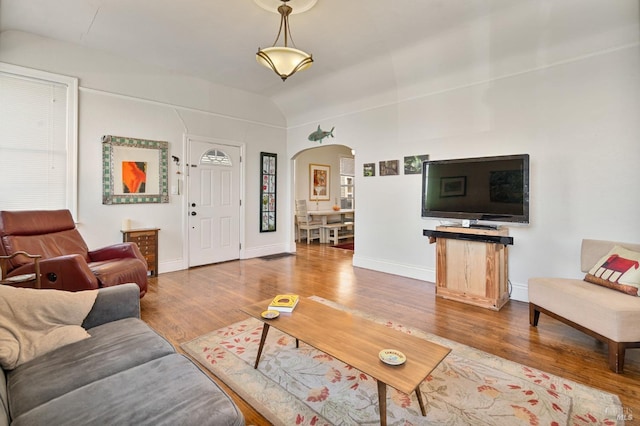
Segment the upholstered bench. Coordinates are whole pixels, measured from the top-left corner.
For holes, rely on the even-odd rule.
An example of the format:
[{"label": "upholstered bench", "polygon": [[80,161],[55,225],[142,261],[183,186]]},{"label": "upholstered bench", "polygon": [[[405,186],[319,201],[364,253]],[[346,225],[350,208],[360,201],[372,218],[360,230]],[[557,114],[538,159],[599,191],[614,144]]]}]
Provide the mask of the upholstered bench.
[{"label": "upholstered bench", "polygon": [[[538,326],[540,311],[577,329],[607,344],[609,368],[616,373],[622,373],[626,348],[640,348],[640,297],[580,279],[558,278],[531,278],[528,282],[528,290],[531,326]],[[635,252],[640,252],[640,244],[633,244],[584,239],[582,243],[581,252],[581,270],[586,273],[593,272],[593,269],[616,245]],[[638,275],[638,261],[631,260],[628,270],[633,274]]]}]

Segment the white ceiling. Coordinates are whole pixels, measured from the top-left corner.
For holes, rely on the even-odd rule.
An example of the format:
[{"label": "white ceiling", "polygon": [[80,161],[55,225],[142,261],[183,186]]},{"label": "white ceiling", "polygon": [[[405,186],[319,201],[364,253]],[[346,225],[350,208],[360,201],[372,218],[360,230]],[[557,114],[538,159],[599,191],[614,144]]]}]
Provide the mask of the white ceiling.
[{"label": "white ceiling", "polygon": [[255,53],[258,48],[272,45],[278,30],[279,15],[265,11],[251,0],[0,0],[0,31],[19,30],[108,52],[208,80],[212,82],[270,96],[339,70],[355,66],[370,55],[383,56],[402,46],[431,36],[452,26],[459,25],[508,2],[503,0],[321,0],[309,11],[293,15],[290,20],[292,35],[297,47],[313,54],[315,62],[310,69],[292,77],[284,83],[273,73],[255,63]]},{"label": "white ceiling", "polygon": [[[279,15],[266,11],[251,0],[0,0],[0,31],[18,30],[91,48],[268,97],[278,104],[286,115],[298,106],[290,99],[304,96],[308,102],[330,96],[358,96],[371,91],[398,90],[400,79],[405,87],[415,88],[417,79],[436,79],[465,67],[470,68],[482,66],[496,73],[496,58],[518,58],[528,52],[536,63],[518,66],[540,66],[540,59],[561,61],[572,55],[590,54],[590,50],[610,48],[605,44],[587,46],[592,34],[618,34],[621,27],[627,30],[624,37],[609,37],[617,42],[638,39],[638,0],[615,0],[615,7],[607,0],[319,0],[311,10],[293,15],[290,20],[293,38],[297,47],[313,54],[315,62],[312,67],[293,76],[283,83],[275,73],[257,64],[255,54],[258,48],[272,45],[278,30]],[[350,87],[337,89],[347,79]],[[294,11],[298,0],[292,0]],[[259,0],[266,3],[278,0]],[[575,49],[577,39],[581,45]]]}]

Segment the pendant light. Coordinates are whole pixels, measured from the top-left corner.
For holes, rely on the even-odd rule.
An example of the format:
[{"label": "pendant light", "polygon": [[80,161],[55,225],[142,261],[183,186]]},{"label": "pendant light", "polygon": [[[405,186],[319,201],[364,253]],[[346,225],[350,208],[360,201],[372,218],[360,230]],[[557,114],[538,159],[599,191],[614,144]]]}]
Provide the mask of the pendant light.
[{"label": "pendant light", "polygon": [[[298,71],[306,69],[312,65],[313,61],[312,55],[298,49],[289,46],[289,39],[295,47],[291,36],[288,18],[293,9],[286,3],[290,0],[282,0],[282,4],[277,9],[281,16],[279,31],[273,46],[263,49],[259,48],[256,54],[256,59],[258,63],[273,70],[283,81]],[[283,33],[284,41],[284,46],[275,46]]]}]

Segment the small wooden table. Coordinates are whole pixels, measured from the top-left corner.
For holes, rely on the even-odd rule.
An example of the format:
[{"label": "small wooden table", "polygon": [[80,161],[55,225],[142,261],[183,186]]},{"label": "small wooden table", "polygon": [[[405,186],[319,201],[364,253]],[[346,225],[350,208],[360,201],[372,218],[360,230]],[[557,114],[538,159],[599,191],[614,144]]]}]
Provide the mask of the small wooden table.
[{"label": "small wooden table", "polygon": [[[386,425],[386,385],[408,394],[415,392],[423,415],[426,416],[426,411],[419,388],[420,383],[428,376],[449,353],[450,349],[414,336],[392,329],[386,326],[303,297],[291,314],[282,313],[275,319],[263,319],[260,314],[269,306],[270,299],[258,303],[241,309],[245,313],[263,322],[264,326],[254,368],[257,368],[268,332],[271,326],[355,368],[377,380],[380,415],[380,425]],[[395,366],[384,364],[379,357],[379,352],[383,349],[396,349],[406,354],[407,360],[404,364]]]},{"label": "small wooden table", "polygon": [[147,262],[148,270],[151,276],[158,276],[158,233],[161,228],[145,228],[143,229],[137,229],[121,230],[123,237],[123,242],[133,242],[137,244],[143,256]]}]

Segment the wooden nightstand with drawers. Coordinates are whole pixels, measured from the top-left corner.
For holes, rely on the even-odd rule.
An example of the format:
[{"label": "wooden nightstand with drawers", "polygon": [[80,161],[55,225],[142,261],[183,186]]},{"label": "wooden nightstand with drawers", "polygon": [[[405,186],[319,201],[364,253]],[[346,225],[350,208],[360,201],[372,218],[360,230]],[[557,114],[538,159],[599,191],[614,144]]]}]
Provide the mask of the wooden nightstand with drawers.
[{"label": "wooden nightstand with drawers", "polygon": [[148,270],[151,276],[157,276],[158,272],[158,234],[159,228],[150,228],[146,229],[139,229],[121,230],[123,237],[123,242],[133,242],[137,244],[148,265]]}]

